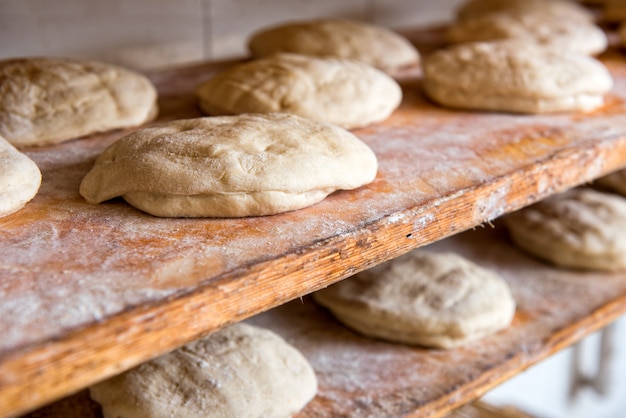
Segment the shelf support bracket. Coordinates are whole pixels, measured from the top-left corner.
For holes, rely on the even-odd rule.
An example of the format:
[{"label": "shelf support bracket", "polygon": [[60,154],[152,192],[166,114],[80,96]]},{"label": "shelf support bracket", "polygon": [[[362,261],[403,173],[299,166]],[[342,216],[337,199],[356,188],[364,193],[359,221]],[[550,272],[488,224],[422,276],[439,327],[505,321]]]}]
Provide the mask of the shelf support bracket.
[{"label": "shelf support bracket", "polygon": [[586,373],[583,369],[583,346],[582,341],[573,346],[572,367],[572,373],[570,383],[570,391],[569,396],[571,400],[575,399],[580,391],[586,388],[590,388],[600,395],[605,396],[609,393],[611,365],[613,356],[614,324],[609,324],[600,331],[600,345],[597,356],[595,374]]}]

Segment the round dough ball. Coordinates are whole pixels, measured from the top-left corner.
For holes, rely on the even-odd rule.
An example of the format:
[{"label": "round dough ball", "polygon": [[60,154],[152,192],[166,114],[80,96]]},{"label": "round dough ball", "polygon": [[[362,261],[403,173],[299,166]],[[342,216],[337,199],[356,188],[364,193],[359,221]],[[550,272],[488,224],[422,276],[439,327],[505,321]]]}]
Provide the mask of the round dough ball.
[{"label": "round dough ball", "polygon": [[240,323],[217,332],[206,338],[190,343],[179,349],[141,365],[120,375],[93,386],[89,389],[91,397],[102,406],[104,418],[286,418],[299,411],[316,395],[317,381],[313,370],[302,354],[272,331]]},{"label": "round dough ball", "polygon": [[53,144],[99,132],[122,128],[138,126],[154,118],[157,113],[157,93],[151,82],[141,74],[105,63],[55,58],[27,58],[0,61],[0,134],[17,147]]},{"label": "round dough ball", "polygon": [[515,303],[507,283],[496,274],[479,266],[460,256],[450,253],[432,253],[424,251],[414,251],[349,278],[313,294],[314,300],[331,311],[336,318],[347,326],[367,336],[402,343],[444,348],[452,348],[496,332],[508,326],[514,316]]},{"label": "round dough ball", "polygon": [[348,129],[367,125],[385,120],[400,104],[402,97],[402,90],[396,81],[385,73],[361,62],[339,58],[322,58],[293,54],[281,53],[236,66],[220,74],[198,87],[196,94],[203,112],[212,115],[227,115],[232,114],[282,112],[294,114],[317,121],[331,123]]},{"label": "round dough ball", "polygon": [[552,196],[538,203],[503,217],[513,242],[519,247],[532,255],[561,267],[613,271],[626,269],[626,200],[620,196],[584,188],[580,188]]},{"label": "round dough ball", "polygon": [[516,10],[488,14],[462,20],[450,26],[447,33],[448,40],[453,43],[468,42],[478,42],[511,39],[523,40],[562,51],[569,51],[584,54],[595,55],[605,51],[608,45],[608,40],[604,31],[591,22],[582,22],[560,19],[556,19],[552,16],[534,12],[522,12]]},{"label": "round dough ball", "polygon": [[525,113],[542,113],[572,111],[590,111],[604,105],[604,94],[610,91],[613,85],[612,77],[604,65],[593,57],[545,48],[519,40],[460,44],[437,51],[424,58],[422,88],[432,100],[442,105],[458,108]]},{"label": "round dough ball", "polygon": [[286,52],[317,56],[333,56],[358,60],[386,71],[417,64],[419,60],[419,54],[415,47],[404,37],[386,28],[366,23],[339,19],[323,19],[319,20],[288,23],[265,29],[253,34],[248,43],[249,51],[256,57],[261,57],[280,52]]},{"label": "round dough ball", "polygon": [[472,18],[495,12],[508,11],[512,10],[524,12],[536,12],[550,17],[554,19],[565,20],[580,22],[590,22],[594,20],[594,16],[592,12],[581,5],[568,0],[468,0],[461,5],[457,10],[457,17],[460,19]]},{"label": "round dough ball", "polygon": [[27,156],[19,151],[0,135],[0,217],[6,216],[19,210],[36,195],[39,189],[42,177],[38,166]]},{"label": "round dough ball", "polygon": [[355,189],[374,180],[377,170],[377,158],[368,146],[350,132],[338,127],[283,113],[271,113],[199,118],[173,121],[139,130],[111,144],[97,159],[94,166],[81,181],[80,193],[89,203],[98,203],[120,196],[137,208],[156,216],[171,217],[237,217],[271,215],[310,206],[324,199],[328,194],[341,189]]}]

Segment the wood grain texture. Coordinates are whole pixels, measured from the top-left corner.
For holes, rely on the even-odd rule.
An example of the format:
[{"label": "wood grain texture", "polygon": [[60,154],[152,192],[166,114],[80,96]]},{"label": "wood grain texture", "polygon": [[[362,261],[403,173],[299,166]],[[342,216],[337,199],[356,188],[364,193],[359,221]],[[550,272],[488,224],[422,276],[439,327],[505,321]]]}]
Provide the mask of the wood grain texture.
[{"label": "wood grain texture", "polygon": [[[490,389],[552,354],[603,327],[626,312],[626,273],[607,273],[562,269],[551,266],[520,251],[511,242],[504,227],[497,220],[494,228],[487,227],[465,232],[425,247],[427,251],[457,253],[502,276],[509,284],[517,304],[516,314],[510,327],[493,335],[451,350],[422,348],[385,342],[362,336],[344,327],[325,309],[316,305],[310,297],[305,297],[249,318],[246,322],[274,330],[303,353],[313,366],[319,381],[318,395],[294,418],[351,417],[357,418],[398,417],[441,417],[458,407],[479,397]],[[99,406],[88,398],[87,392],[82,392],[40,410],[24,418],[99,418]]]},{"label": "wood grain texture", "polygon": [[[313,207],[277,216],[241,219],[160,219],[141,213],[119,200],[89,206],[78,194],[78,184],[102,149],[127,132],[114,132],[27,151],[44,173],[39,195],[21,211],[0,220],[0,358],[0,416],[13,416],[31,410],[177,347],[221,327],[279,305],[413,249],[489,221],[502,214],[626,165],[626,59],[615,50],[602,57],[617,81],[604,108],[594,113],[538,116],[452,111],[432,105],[420,92],[418,72],[407,72],[401,76],[405,97],[402,105],[386,122],[353,131],[373,148],[381,164],[376,181],[358,190],[335,193]],[[150,73],[160,92],[161,120],[199,116],[192,93],[194,86],[234,62],[221,62]]]}]

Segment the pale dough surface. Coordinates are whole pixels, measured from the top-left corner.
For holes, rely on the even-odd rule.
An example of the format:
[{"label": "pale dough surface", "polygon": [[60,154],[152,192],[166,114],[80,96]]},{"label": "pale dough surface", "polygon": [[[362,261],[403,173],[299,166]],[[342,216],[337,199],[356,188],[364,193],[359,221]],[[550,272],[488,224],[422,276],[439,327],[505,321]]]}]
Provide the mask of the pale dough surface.
[{"label": "pale dough surface", "polygon": [[601,192],[585,188],[579,188],[550,197],[538,203],[504,217],[505,222],[514,243],[520,248],[537,257],[561,267],[612,271],[626,269],[626,199],[614,194]]},{"label": "pale dough surface", "polygon": [[154,118],[157,113],[157,92],[151,82],[143,75],[120,67],[104,63],[56,58],[26,58],[0,61],[0,134],[17,147],[53,144],[99,132],[122,128],[138,126]]},{"label": "pale dough surface", "polygon": [[467,0],[457,8],[457,18],[462,19],[471,18],[495,12],[514,10],[524,12],[537,12],[556,19],[575,21],[584,21],[589,22],[594,20],[594,14],[581,5],[569,0]]},{"label": "pale dough surface", "polygon": [[102,406],[104,418],[287,418],[301,409],[314,397],[317,391],[317,381],[314,371],[301,353],[272,331],[241,323],[231,326],[139,366],[129,371],[91,387],[90,396]]},{"label": "pale dough surface", "polygon": [[385,73],[362,62],[347,59],[331,57],[326,58],[284,53],[280,53],[239,65],[225,71],[199,86],[196,92],[202,110],[209,115],[224,115],[246,113],[286,112],[318,121],[331,123],[348,129],[364,126],[385,120],[400,104],[402,97],[402,90],[396,81]]},{"label": "pale dough surface", "polygon": [[604,95],[610,91],[613,85],[612,77],[605,66],[599,61],[586,55],[557,51],[521,41],[500,41],[460,44],[439,50],[425,57],[423,64],[423,89],[430,98],[441,105],[459,108],[526,113],[542,113],[572,111],[590,111],[604,105]]},{"label": "pale dough surface", "polygon": [[518,10],[497,12],[461,20],[450,26],[447,32],[447,39],[453,43],[490,41],[508,39],[516,39],[523,40],[563,51],[570,51],[584,54],[595,55],[605,51],[608,45],[608,39],[603,30],[591,22],[583,22],[564,19],[558,19],[540,12],[522,12]]},{"label": "pale dough surface", "polygon": [[413,251],[396,259],[358,274],[313,294],[315,301],[329,309],[337,319],[349,327],[367,336],[402,343],[444,348],[452,348],[496,332],[508,326],[515,312],[515,303],[507,283],[495,273],[485,269],[456,254],[448,253],[433,253],[425,251]]},{"label": "pale dough surface", "polygon": [[283,113],[271,113],[197,118],[169,122],[139,130],[115,142],[104,151],[81,182],[80,193],[89,203],[99,203],[121,195],[131,205],[156,216],[173,217],[237,217],[271,215],[314,205],[336,190],[355,189],[374,180],[377,170],[377,159],[371,149],[352,133],[336,126],[317,122],[297,116]]},{"label": "pale dough surface", "polygon": [[321,56],[334,56],[358,60],[386,71],[417,64],[419,60],[419,54],[417,50],[407,39],[393,31],[384,27],[361,22],[337,19],[322,19],[318,20],[291,22],[264,29],[252,35],[248,43],[249,49],[253,56],[260,57],[279,52],[288,52],[306,55]]},{"label": "pale dough surface", "polygon": [[35,162],[31,160],[28,156],[19,151],[0,135],[0,217],[6,216],[15,212],[20,209],[35,196],[39,189],[42,177],[39,169]]}]

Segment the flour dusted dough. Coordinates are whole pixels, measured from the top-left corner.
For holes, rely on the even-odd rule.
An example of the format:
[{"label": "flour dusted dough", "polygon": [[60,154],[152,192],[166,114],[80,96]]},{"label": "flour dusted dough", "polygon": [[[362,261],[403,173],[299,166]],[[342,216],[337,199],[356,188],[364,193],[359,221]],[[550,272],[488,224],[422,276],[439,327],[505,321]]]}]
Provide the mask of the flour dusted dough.
[{"label": "flour dusted dough", "polygon": [[419,63],[419,53],[409,41],[400,35],[386,28],[361,22],[337,19],[321,19],[319,20],[286,23],[259,31],[250,38],[248,46],[253,56],[260,57],[279,52],[288,52],[306,55],[321,56],[334,56],[358,60],[387,71]]},{"label": "flour dusted dough", "polygon": [[156,90],[147,78],[135,72],[104,63],[56,58],[26,58],[0,61],[0,134],[17,147],[52,144],[103,131],[140,125],[157,116]]},{"label": "flour dusted dough", "polygon": [[151,127],[141,129],[113,143],[98,157],[93,168],[84,178],[80,186],[80,193],[89,203],[97,203],[119,196],[135,207],[156,216],[173,217],[236,217],[270,215],[302,208],[317,203],[336,190],[357,188],[372,181],[377,173],[377,160],[370,148],[350,132],[336,126],[312,121],[295,115],[273,113],[199,118],[174,121]]},{"label": "flour dusted dough", "polygon": [[514,39],[523,40],[563,51],[570,51],[583,54],[596,55],[606,50],[608,43],[607,37],[603,30],[591,22],[583,22],[564,19],[557,19],[553,16],[535,12],[523,12],[516,10],[492,13],[462,20],[450,26],[447,33],[448,40],[454,43],[490,41],[508,39]]},{"label": "flour dusted dough", "polygon": [[322,58],[294,54],[282,53],[259,59],[236,66],[220,74],[201,85],[196,92],[201,107],[205,113],[212,115],[226,115],[231,114],[281,112],[290,113],[318,121],[332,123],[345,128],[355,128],[384,120],[399,106],[402,96],[402,90],[396,81],[385,73],[364,63],[352,60],[332,57]]},{"label": "flour dusted dough", "polygon": [[514,11],[538,13],[548,16],[548,15],[555,19],[584,22],[588,22],[593,21],[594,17],[593,13],[582,6],[572,1],[566,0],[467,0],[457,10],[457,17],[460,19],[472,18],[495,12],[516,10]]},{"label": "flour dusted dough", "polygon": [[425,251],[413,251],[396,259],[358,274],[313,294],[314,300],[326,307],[344,324],[364,335],[396,342],[444,348],[451,348],[493,333],[509,325],[515,312],[515,303],[507,283],[496,274],[452,253],[432,253]]},{"label": "flour dusted dough", "polygon": [[314,372],[308,362],[297,350],[271,331],[241,323],[229,327],[122,374],[91,387],[90,396],[101,405],[106,418],[286,418],[303,408],[316,394],[317,382]]},{"label": "flour dusted dough", "polygon": [[37,165],[27,156],[19,151],[0,135],[0,217],[11,214],[19,210],[36,195],[41,183],[41,173]]},{"label": "flour dusted dough", "polygon": [[561,267],[604,270],[626,270],[626,199],[620,196],[584,188],[580,188],[552,196],[536,204],[513,213],[504,218],[506,225],[515,244],[532,255]]},{"label": "flour dusted dough", "polygon": [[566,111],[589,111],[604,105],[604,96],[613,86],[612,77],[604,65],[592,57],[545,48],[519,41],[498,41],[461,44],[437,51],[426,57],[423,64],[423,89],[430,98],[441,105],[460,108],[527,113],[542,113]]}]

